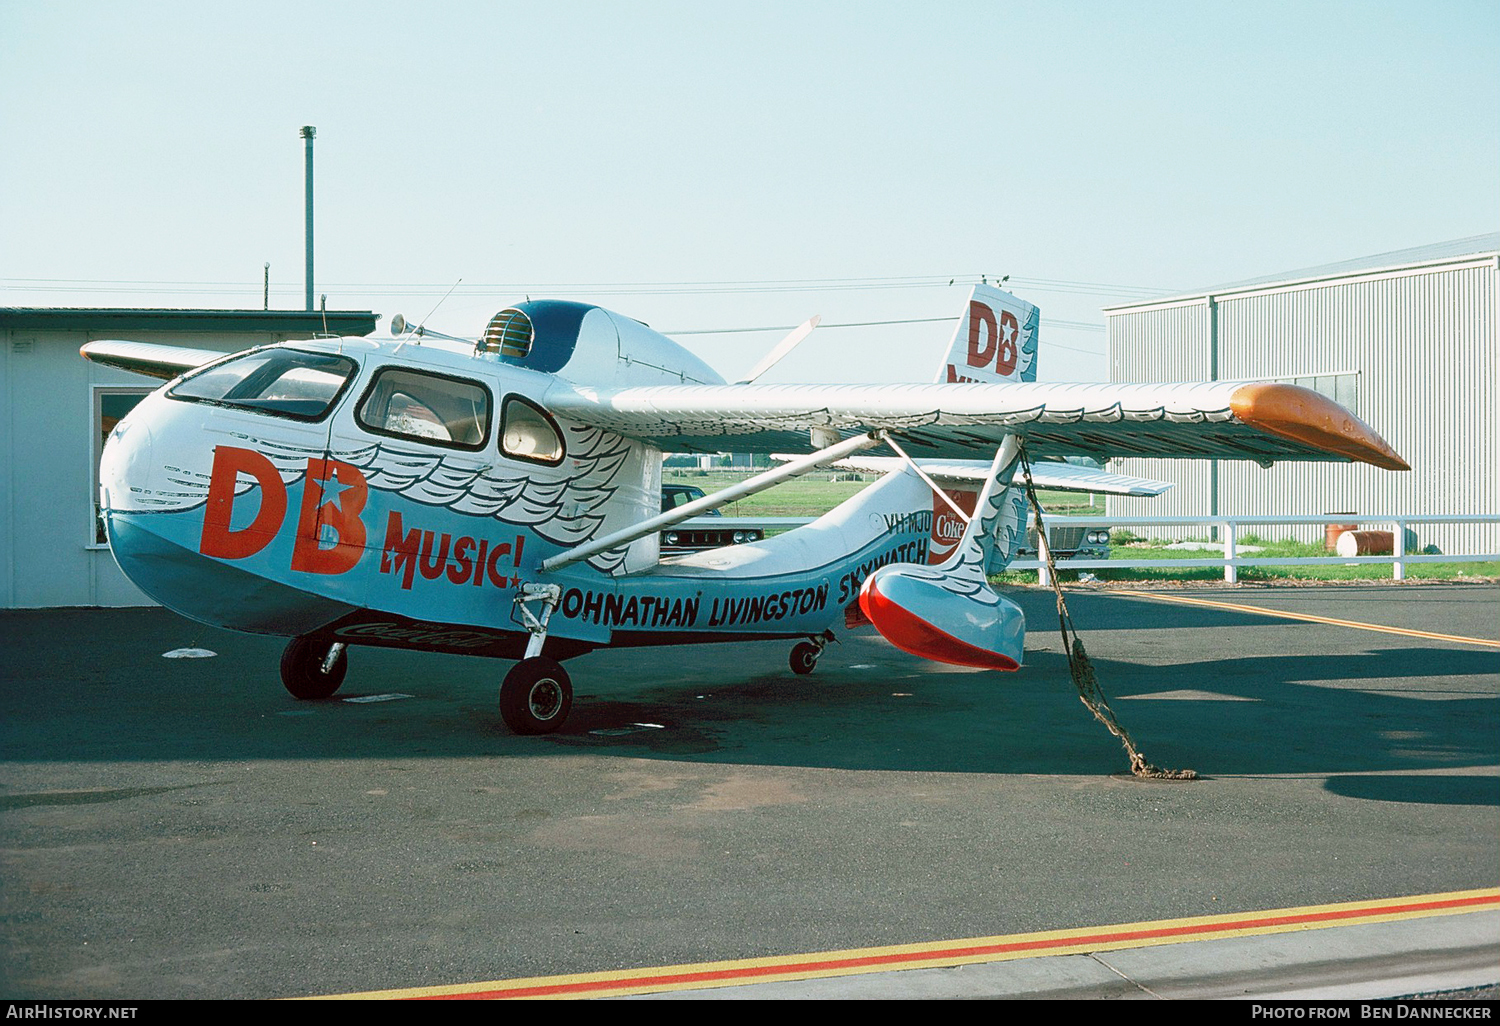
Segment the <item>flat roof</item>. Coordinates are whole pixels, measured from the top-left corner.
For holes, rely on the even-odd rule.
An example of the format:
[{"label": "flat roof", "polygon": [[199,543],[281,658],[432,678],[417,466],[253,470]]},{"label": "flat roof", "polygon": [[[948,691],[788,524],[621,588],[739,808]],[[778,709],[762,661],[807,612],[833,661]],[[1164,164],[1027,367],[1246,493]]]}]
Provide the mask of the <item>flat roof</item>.
[{"label": "flat roof", "polygon": [[371,311],[335,311],[125,308],[22,308],[0,307],[0,329],[43,330],[128,330],[216,332],[300,332],[360,336],[367,335],[375,329],[379,316]]}]

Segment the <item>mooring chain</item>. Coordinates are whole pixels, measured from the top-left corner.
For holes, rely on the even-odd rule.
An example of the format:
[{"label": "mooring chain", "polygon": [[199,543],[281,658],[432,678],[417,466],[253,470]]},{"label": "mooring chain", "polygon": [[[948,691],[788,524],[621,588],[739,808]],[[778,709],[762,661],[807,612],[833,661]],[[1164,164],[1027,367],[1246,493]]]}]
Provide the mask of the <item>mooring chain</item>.
[{"label": "mooring chain", "polygon": [[1026,495],[1034,514],[1039,539],[1038,550],[1045,560],[1047,570],[1056,598],[1061,636],[1071,675],[1081,701],[1099,721],[1120,740],[1130,760],[1132,773],[1136,776],[1157,779],[1188,780],[1197,779],[1197,773],[1189,769],[1175,770],[1158,768],[1147,762],[1113,712],[1098,682],[1097,677],[1068,611],[1050,547],[1046,542],[1043,512],[1033,482],[1029,456],[1023,442],[1020,449],[1021,468],[1024,475]]}]

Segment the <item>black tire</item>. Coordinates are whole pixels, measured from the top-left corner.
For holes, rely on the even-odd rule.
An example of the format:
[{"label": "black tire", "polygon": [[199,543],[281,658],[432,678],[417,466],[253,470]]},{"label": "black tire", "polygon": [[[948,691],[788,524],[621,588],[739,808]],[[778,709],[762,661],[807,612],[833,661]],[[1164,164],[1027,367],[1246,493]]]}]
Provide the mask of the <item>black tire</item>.
[{"label": "black tire", "polygon": [[299,700],[319,700],[329,698],[335,694],[343,682],[347,671],[347,648],[341,648],[330,671],[324,674],[322,666],[333,642],[307,637],[301,637],[292,640],[285,649],[280,662],[280,677],[287,691]]},{"label": "black tire", "polygon": [[793,647],[789,656],[789,665],[793,672],[799,675],[804,675],[812,673],[816,666],[821,650],[810,642],[802,642]]},{"label": "black tire", "polygon": [[515,734],[536,735],[553,732],[561,726],[571,710],[572,690],[570,677],[555,660],[539,656],[518,662],[506,676],[500,689],[499,706],[502,719]]}]

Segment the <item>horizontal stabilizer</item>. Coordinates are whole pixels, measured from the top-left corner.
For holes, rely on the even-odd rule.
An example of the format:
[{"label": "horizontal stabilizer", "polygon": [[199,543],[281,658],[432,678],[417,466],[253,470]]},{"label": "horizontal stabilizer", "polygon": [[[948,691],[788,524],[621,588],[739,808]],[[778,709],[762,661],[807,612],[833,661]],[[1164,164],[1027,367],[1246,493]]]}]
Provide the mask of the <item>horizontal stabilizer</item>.
[{"label": "horizontal stabilizer", "polygon": [[123,340],[99,340],[85,344],[80,350],[81,355],[91,362],[169,381],[181,374],[227,355],[221,351],[161,345]]},{"label": "horizontal stabilizer", "polygon": [[[1159,496],[1172,487],[1172,483],[1148,478],[1113,473],[1077,464],[1046,461],[1031,465],[1032,478],[1037,487],[1051,490],[1147,497]],[[921,470],[940,483],[982,484],[989,477],[989,463],[977,460],[916,460]],[[833,464],[836,468],[877,473],[887,473],[899,470],[906,464],[900,458],[883,457],[856,457]],[[778,454],[772,458],[794,458]]]}]

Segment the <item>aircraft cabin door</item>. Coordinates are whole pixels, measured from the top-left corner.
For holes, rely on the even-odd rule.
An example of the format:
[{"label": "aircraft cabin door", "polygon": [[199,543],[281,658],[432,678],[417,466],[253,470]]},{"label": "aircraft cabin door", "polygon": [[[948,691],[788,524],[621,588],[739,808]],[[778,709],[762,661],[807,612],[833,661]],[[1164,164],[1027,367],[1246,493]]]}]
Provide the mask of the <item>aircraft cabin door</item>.
[{"label": "aircraft cabin door", "polygon": [[496,618],[495,575],[486,573],[493,520],[485,514],[485,491],[496,459],[493,441],[494,395],[483,381],[407,365],[378,365],[359,391],[331,419],[326,463],[308,491],[304,513],[318,538],[317,559],[339,578],[339,588],[353,604],[419,619],[451,623],[494,623]]}]

